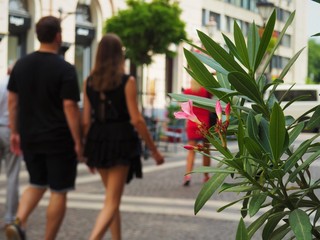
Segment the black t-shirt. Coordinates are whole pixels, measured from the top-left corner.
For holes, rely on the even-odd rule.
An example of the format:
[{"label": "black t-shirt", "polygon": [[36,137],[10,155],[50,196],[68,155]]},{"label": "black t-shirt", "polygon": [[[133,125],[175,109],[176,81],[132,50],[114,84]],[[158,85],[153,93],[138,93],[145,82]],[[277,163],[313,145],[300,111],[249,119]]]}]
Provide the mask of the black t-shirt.
[{"label": "black t-shirt", "polygon": [[56,54],[45,52],[34,52],[24,57],[17,61],[9,79],[8,90],[17,93],[19,101],[18,116],[18,123],[21,140],[22,150],[34,153],[56,153],[68,150],[74,145],[63,109],[63,100],[67,99],[79,101],[79,88],[75,68]]}]

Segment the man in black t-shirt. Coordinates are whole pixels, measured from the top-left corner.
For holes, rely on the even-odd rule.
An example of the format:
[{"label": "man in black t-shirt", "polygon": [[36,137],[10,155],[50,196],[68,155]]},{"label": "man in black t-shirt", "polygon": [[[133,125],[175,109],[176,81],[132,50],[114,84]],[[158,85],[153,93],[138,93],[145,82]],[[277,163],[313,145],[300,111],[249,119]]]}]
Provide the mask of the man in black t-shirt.
[{"label": "man in black t-shirt", "polygon": [[11,149],[16,154],[23,154],[26,165],[30,178],[30,185],[24,192],[21,198],[15,223],[7,227],[6,234],[8,239],[25,239],[25,228],[28,217],[37,205],[48,188],[51,192],[50,199],[47,209],[47,216],[45,239],[54,239],[56,236],[65,214],[66,208],[66,196],[68,191],[74,189],[75,183],[77,160],[82,159],[82,149],[80,129],[80,114],[77,103],[79,99],[79,89],[75,70],[73,66],[61,58],[57,53],[61,45],[61,34],[60,19],[51,16],[47,16],[40,19],[36,26],[37,37],[40,42],[39,50],[28,55],[17,61],[11,74],[8,86],[9,94],[9,116],[11,132]]}]

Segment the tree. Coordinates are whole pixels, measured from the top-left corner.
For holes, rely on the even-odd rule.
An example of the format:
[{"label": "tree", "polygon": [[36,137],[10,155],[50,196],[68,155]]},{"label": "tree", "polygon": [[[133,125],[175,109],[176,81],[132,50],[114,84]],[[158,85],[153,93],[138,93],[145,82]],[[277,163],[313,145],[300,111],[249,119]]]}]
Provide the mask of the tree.
[{"label": "tree", "polygon": [[121,38],[126,49],[126,57],[130,59],[136,65],[151,64],[153,54],[166,54],[171,56],[175,53],[169,50],[169,44],[177,44],[184,39],[186,39],[185,24],[180,18],[181,10],[177,2],[172,2],[169,0],[154,0],[148,3],[143,0],[127,0],[128,9],[120,10],[116,15],[106,20],[105,25],[104,32],[112,32],[117,34]]},{"label": "tree", "polygon": [[314,40],[309,40],[308,47],[308,76],[312,81],[316,83],[320,83],[320,44],[318,43]]}]

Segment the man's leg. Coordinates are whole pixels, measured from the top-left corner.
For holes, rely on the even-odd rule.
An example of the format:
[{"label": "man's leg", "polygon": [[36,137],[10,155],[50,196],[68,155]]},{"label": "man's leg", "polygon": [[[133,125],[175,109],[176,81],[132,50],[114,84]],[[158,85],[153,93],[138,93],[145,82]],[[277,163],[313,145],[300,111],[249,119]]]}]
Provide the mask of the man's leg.
[{"label": "man's leg", "polygon": [[51,194],[49,204],[47,208],[47,218],[45,236],[45,240],[53,240],[55,239],[60,227],[65,215],[66,209],[66,204],[67,194],[66,192],[62,193],[58,192],[51,192]]},{"label": "man's leg", "polygon": [[46,190],[46,188],[40,188],[32,186],[29,186],[23,193],[21,198],[20,201],[17,214],[17,218],[20,220],[22,229],[26,229],[26,224],[29,216],[38,204]]},{"label": "man's leg", "polygon": [[6,206],[5,220],[7,224],[14,222],[16,215],[18,207],[19,199],[19,175],[21,163],[21,158],[23,157],[17,156],[11,153],[9,148],[8,147],[7,152],[5,158],[7,183]]}]

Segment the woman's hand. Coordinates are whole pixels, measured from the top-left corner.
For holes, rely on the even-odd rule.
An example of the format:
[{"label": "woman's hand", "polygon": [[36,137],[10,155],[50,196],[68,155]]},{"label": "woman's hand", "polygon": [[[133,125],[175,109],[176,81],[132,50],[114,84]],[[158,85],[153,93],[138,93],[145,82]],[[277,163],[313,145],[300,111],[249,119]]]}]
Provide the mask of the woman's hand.
[{"label": "woman's hand", "polygon": [[152,152],[152,156],[156,162],[157,165],[159,165],[163,164],[165,160],[164,159],[163,155],[157,150],[153,151]]}]

